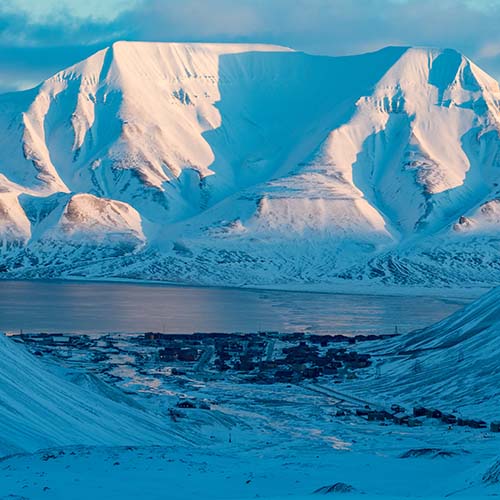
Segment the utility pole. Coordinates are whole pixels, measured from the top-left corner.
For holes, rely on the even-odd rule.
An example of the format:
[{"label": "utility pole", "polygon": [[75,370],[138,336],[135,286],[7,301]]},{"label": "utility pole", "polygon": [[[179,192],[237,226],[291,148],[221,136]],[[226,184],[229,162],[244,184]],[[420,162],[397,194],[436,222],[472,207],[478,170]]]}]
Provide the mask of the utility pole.
[{"label": "utility pole", "polygon": [[417,359],[416,358],[413,368],[413,372],[416,373],[420,373],[422,369],[421,362]]}]

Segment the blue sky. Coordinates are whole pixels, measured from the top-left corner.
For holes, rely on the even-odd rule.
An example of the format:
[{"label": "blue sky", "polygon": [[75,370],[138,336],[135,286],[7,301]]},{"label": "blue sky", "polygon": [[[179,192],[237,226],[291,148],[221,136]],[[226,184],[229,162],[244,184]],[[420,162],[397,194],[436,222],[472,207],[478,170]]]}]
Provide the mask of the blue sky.
[{"label": "blue sky", "polygon": [[463,52],[495,77],[500,78],[500,0],[2,0],[0,7],[0,92],[32,86],[57,71],[85,57],[116,40],[260,42],[282,44],[313,53],[340,55],[370,51],[389,45],[417,45],[455,48]]}]

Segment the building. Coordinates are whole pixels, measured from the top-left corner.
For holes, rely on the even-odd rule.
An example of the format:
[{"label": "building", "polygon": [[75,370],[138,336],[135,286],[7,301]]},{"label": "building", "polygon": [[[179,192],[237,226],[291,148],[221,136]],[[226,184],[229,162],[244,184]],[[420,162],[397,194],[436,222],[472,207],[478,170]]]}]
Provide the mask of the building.
[{"label": "building", "polygon": [[193,362],[198,360],[200,355],[199,350],[194,348],[183,348],[179,350],[177,357],[178,360],[184,362]]},{"label": "building", "polygon": [[382,411],[374,410],[368,412],[367,417],[368,421],[385,421],[386,419],[390,419],[392,416],[387,412],[383,410]]},{"label": "building", "polygon": [[496,422],[491,422],[490,426],[490,430],[491,432],[500,433],[500,421],[494,421]]},{"label": "building", "polygon": [[441,421],[446,424],[451,425],[455,425],[457,422],[457,418],[455,415],[451,414],[443,414],[441,418]]},{"label": "building", "polygon": [[398,412],[393,415],[392,418],[394,422],[395,423],[399,425],[408,425],[410,420],[410,416],[404,412]]},{"label": "building", "polygon": [[196,408],[196,407],[195,403],[189,400],[181,400],[183,401],[179,401],[176,405],[177,408],[188,409],[192,409]]},{"label": "building", "polygon": [[414,407],[413,410],[413,416],[416,417],[431,417],[432,413],[432,410],[424,407]]},{"label": "building", "polygon": [[179,349],[175,347],[166,347],[158,351],[159,359],[162,361],[166,362],[173,361],[177,360],[179,352]]}]

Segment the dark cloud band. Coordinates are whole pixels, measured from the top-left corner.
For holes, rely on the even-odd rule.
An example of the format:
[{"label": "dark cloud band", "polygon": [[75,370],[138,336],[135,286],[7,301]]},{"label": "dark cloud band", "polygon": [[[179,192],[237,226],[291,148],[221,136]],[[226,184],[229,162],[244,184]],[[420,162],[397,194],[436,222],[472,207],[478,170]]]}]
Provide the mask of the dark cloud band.
[{"label": "dark cloud band", "polygon": [[0,10],[0,84],[5,91],[7,80],[13,89],[21,82],[36,81],[87,56],[97,49],[118,39],[166,41],[219,41],[276,43],[315,53],[330,54],[345,54],[374,50],[387,45],[420,45],[456,48],[469,56],[495,76],[500,75],[500,2],[490,1],[481,5],[463,0],[316,0],[143,0],[128,10],[123,10],[110,20],[73,18],[69,12],[56,12],[43,22],[31,22],[28,14]]}]

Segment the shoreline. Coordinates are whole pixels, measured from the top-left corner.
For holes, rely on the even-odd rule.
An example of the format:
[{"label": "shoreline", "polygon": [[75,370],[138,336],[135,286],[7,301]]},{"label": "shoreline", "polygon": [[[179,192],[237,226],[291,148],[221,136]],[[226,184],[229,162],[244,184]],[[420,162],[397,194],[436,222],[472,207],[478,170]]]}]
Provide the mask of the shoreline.
[{"label": "shoreline", "polygon": [[420,286],[386,285],[354,282],[328,283],[300,283],[278,284],[249,284],[233,285],[189,283],[142,279],[135,279],[112,277],[62,277],[58,278],[18,278],[0,279],[0,283],[19,282],[36,282],[54,284],[58,283],[119,284],[134,286],[144,286],[174,288],[184,288],[265,292],[299,293],[333,295],[373,296],[396,297],[433,297],[445,300],[474,300],[497,286],[493,284],[488,286],[452,287],[432,287]]}]

